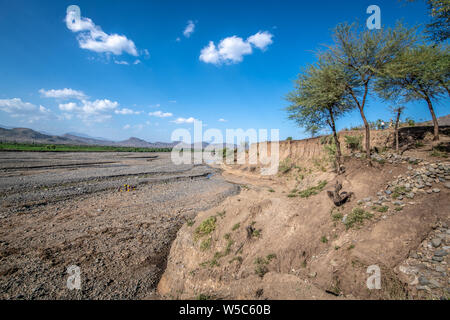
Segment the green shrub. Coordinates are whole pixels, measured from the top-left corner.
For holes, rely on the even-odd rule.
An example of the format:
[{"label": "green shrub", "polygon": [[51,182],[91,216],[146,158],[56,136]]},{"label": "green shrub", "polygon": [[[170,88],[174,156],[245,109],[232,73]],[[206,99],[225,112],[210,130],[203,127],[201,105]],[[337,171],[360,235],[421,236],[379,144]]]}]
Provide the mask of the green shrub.
[{"label": "green shrub", "polygon": [[347,136],[344,136],[345,141],[348,148],[353,151],[361,151],[362,149],[362,143],[363,135],[351,136],[345,135]]},{"label": "green shrub", "polygon": [[322,191],[325,186],[327,185],[327,181],[320,181],[318,185],[316,186],[311,187],[299,192],[299,195],[303,198],[307,198],[313,195],[315,195]]},{"label": "green shrub", "polygon": [[292,165],[291,160],[290,158],[286,158],[286,159],[280,162],[279,165],[278,171],[282,174],[284,174],[290,171],[291,170],[293,166]]},{"label": "green shrub", "polygon": [[347,229],[352,227],[356,225],[360,225],[363,224],[364,220],[373,218],[373,214],[367,212],[363,209],[358,207],[355,207],[349,215],[348,213],[347,219],[345,223]]},{"label": "green shrub", "polygon": [[203,221],[197,228],[195,231],[195,238],[197,239],[201,237],[209,234],[215,230],[216,224],[216,218],[215,216],[211,216]]},{"label": "green shrub", "polygon": [[205,251],[209,249],[211,246],[211,238],[207,238],[209,239],[206,239],[201,242],[200,247],[201,251]]}]

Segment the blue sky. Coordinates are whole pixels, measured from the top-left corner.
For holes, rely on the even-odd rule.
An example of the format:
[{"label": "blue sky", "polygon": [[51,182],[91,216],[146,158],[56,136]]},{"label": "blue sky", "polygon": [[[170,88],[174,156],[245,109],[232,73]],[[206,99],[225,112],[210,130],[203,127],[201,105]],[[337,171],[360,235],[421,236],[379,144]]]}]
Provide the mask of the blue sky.
[{"label": "blue sky", "polygon": [[[171,132],[177,128],[192,128],[192,119],[200,119],[209,128],[256,128],[278,128],[282,139],[287,137],[304,138],[304,131],[287,119],[284,96],[293,88],[292,83],[302,66],[315,61],[314,52],[330,41],[331,29],[339,23],[359,21],[363,26],[369,15],[366,11],[367,6],[375,4],[381,7],[382,26],[393,26],[396,20],[402,20],[409,25],[426,23],[429,19],[424,1],[409,2],[389,0],[321,1],[255,1],[251,0],[231,1],[108,1],[0,0],[0,37],[2,45],[0,52],[0,124],[15,127],[27,127],[55,134],[78,132],[119,141],[134,136],[150,141],[170,141]],[[390,118],[386,104],[373,97],[369,101],[366,112],[369,119]],[[405,115],[417,120],[430,118],[426,103],[409,104]],[[80,6],[83,25],[67,25],[66,10],[69,5]],[[340,128],[361,123],[359,114],[355,112],[338,122]],[[435,105],[437,116],[448,114],[448,99]]]}]

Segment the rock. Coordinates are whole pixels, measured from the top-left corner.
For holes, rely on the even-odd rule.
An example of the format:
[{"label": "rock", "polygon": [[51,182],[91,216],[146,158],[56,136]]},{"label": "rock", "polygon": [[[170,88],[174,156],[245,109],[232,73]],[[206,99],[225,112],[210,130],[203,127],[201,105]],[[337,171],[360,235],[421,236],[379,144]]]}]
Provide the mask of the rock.
[{"label": "rock", "polygon": [[[387,195],[391,195],[392,193],[393,192],[389,190],[385,190],[385,192]],[[450,189],[450,185],[449,183],[449,187]]]},{"label": "rock", "polygon": [[439,257],[443,257],[447,255],[447,252],[443,249],[438,249],[440,250],[436,250],[434,254],[434,256]]},{"label": "rock", "polygon": [[347,216],[348,218],[347,214],[345,214],[342,219],[342,222],[345,224],[347,220]]},{"label": "rock", "polygon": [[432,289],[436,288],[440,288],[441,286],[436,280],[432,279],[429,282],[429,287]]},{"label": "rock", "polygon": [[432,260],[438,262],[442,262],[443,261],[443,257],[435,256],[434,257],[433,255]]},{"label": "rock", "polygon": [[423,276],[419,276],[418,280],[420,285],[423,285],[424,286],[429,284],[429,280],[425,277]]},{"label": "rock", "polygon": [[444,272],[447,270],[441,266],[437,265],[435,270],[438,272]]},{"label": "rock", "polygon": [[366,202],[370,202],[371,201],[371,197],[366,197],[368,198],[363,198],[363,201]]},{"label": "rock", "polygon": [[315,278],[317,276],[317,272],[313,272],[308,275],[308,276],[312,278]]},{"label": "rock", "polygon": [[416,287],[418,291],[419,290],[425,290],[430,291],[430,289],[426,286],[420,286],[420,285]]},{"label": "rock", "polygon": [[439,190],[441,189],[435,188],[431,190],[435,193],[439,193],[441,191]]},{"label": "rock", "polygon": [[450,182],[448,182],[444,184],[445,187],[449,189],[450,189]]},{"label": "rock", "polygon": [[433,247],[437,248],[438,247],[441,245],[441,239],[437,238],[433,238],[435,239],[432,239],[431,244],[432,242]]}]

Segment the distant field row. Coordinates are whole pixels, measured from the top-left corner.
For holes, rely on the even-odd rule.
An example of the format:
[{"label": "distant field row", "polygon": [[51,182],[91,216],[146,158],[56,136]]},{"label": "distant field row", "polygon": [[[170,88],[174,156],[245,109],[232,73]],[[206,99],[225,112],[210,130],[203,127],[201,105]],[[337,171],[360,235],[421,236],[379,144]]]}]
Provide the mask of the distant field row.
[{"label": "distant field row", "polygon": [[102,146],[73,145],[64,145],[42,144],[20,143],[0,142],[0,151],[32,151],[41,152],[45,151],[58,152],[170,152],[173,148],[150,148],[128,147]]}]

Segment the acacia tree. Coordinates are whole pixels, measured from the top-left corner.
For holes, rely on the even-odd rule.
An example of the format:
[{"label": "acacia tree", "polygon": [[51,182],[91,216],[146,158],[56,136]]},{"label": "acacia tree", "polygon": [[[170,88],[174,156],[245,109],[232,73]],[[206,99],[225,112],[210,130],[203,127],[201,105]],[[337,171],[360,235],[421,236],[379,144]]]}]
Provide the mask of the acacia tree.
[{"label": "acacia tree", "polygon": [[434,110],[432,101],[436,100],[444,95],[449,95],[450,69],[450,54],[448,48],[445,49],[440,46],[434,46],[422,45],[412,48],[408,48],[383,68],[379,74],[375,87],[380,96],[385,99],[396,99],[400,98],[405,102],[417,100],[425,100],[430,111],[434,127],[434,141],[439,140],[439,131],[438,122]]},{"label": "acacia tree", "polygon": [[365,146],[367,158],[370,159],[370,125],[365,116],[365,109],[369,92],[371,89],[373,81],[376,77],[380,69],[390,62],[407,47],[415,42],[414,29],[406,29],[399,23],[394,29],[368,30],[359,31],[357,24],[339,24],[335,29],[333,34],[334,46],[329,46],[333,60],[342,67],[345,76],[342,78],[343,84],[347,92],[353,100],[354,104],[359,111],[365,127]]},{"label": "acacia tree", "polygon": [[388,108],[390,109],[390,111],[394,114],[396,118],[394,128],[394,129],[395,149],[397,154],[399,153],[399,136],[398,131],[400,119],[401,114],[405,108],[404,106],[392,106]]},{"label": "acacia tree", "polygon": [[[446,41],[450,36],[450,0],[426,0],[429,9],[429,13],[433,20],[428,24],[427,24],[425,32],[429,35],[429,39],[437,43]],[[413,2],[415,0],[408,0],[409,2]]]},{"label": "acacia tree", "polygon": [[289,115],[289,119],[294,120],[299,126],[304,127],[308,130],[312,128],[323,128],[327,126],[332,130],[336,149],[336,158],[335,156],[337,174],[341,173],[342,154],[335,121],[345,113],[353,108],[353,104],[345,89],[342,79],[345,76],[340,66],[332,63],[323,55],[317,64],[308,66],[298,77],[296,81],[294,90],[288,94],[286,99],[292,104],[286,108]]}]

